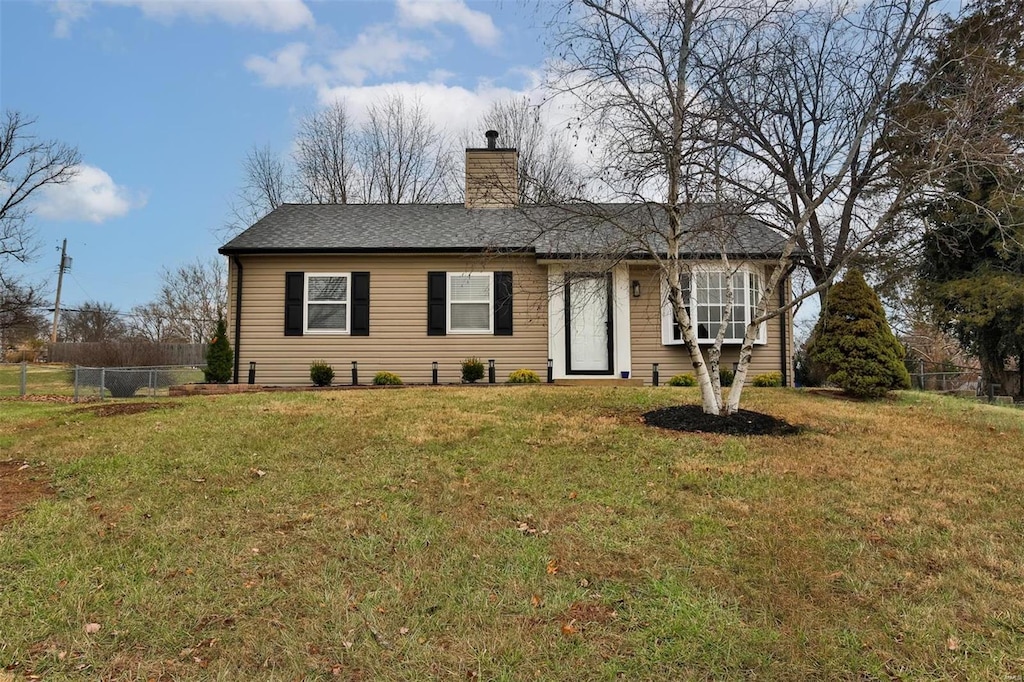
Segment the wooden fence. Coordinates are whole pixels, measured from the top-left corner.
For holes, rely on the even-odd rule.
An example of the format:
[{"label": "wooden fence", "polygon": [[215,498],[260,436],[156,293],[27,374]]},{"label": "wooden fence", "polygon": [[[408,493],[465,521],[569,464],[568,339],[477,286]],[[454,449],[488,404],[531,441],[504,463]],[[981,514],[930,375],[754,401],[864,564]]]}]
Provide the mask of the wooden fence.
[{"label": "wooden fence", "polygon": [[157,343],[130,341],[112,342],[55,343],[48,344],[47,357],[50,362],[92,366],[121,367],[164,366],[168,365],[181,366],[205,366],[205,345],[186,343]]}]

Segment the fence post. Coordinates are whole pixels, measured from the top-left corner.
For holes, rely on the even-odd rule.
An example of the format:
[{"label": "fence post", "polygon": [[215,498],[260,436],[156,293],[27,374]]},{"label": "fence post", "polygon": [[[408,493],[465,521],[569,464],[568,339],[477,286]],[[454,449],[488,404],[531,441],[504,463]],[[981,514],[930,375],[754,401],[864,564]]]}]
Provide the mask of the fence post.
[{"label": "fence post", "polygon": [[105,367],[100,367],[100,386],[99,390],[100,400],[104,400],[105,386]]},{"label": "fence post", "polygon": [[155,389],[156,385],[155,370],[151,369],[148,372],[148,387],[149,397],[155,397]]},{"label": "fence post", "polygon": [[926,389],[925,382],[926,380],[924,370],[924,362],[923,358],[919,358],[918,362],[919,376],[919,386],[922,391]]},{"label": "fence post", "polygon": [[76,404],[79,400],[79,367],[77,364],[74,369],[74,395],[73,400]]},{"label": "fence post", "polygon": [[25,396],[27,392],[27,361],[23,360],[21,364],[20,379],[20,395]]}]

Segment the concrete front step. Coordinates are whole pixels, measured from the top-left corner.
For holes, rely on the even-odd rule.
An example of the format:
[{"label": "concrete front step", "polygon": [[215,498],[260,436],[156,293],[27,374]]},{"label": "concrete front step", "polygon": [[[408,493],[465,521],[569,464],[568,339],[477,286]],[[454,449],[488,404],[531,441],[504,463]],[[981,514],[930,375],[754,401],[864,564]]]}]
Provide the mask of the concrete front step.
[{"label": "concrete front step", "polygon": [[557,379],[554,381],[555,385],[570,386],[630,386],[635,387],[644,385],[643,379],[639,378],[631,378],[627,379],[615,378],[597,378],[589,377],[587,378],[577,378]]}]

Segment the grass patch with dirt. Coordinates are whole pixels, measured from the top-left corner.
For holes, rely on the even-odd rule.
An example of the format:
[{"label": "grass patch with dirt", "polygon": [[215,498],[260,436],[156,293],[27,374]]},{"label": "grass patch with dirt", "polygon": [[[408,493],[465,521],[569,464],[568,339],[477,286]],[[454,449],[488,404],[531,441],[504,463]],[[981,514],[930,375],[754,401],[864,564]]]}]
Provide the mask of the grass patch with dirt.
[{"label": "grass patch with dirt", "polygon": [[747,389],[745,406],[802,427],[786,437],[741,437],[677,433],[643,425],[641,414],[682,400],[697,401],[696,389],[536,387],[251,394],[159,401],[111,413],[92,407],[0,401],[2,457],[48,470],[57,496],[41,498],[0,530],[0,672],[79,679],[475,679],[801,679],[952,678],[1006,680],[1024,674],[1024,469],[1021,465],[1024,419],[1021,411],[919,394],[866,405],[783,389]]},{"label": "grass patch with dirt", "polygon": [[[31,363],[26,365],[26,395],[64,395],[69,396],[73,394],[73,370],[65,364],[37,364]],[[0,363],[0,396],[19,396],[21,391],[22,364]]]}]

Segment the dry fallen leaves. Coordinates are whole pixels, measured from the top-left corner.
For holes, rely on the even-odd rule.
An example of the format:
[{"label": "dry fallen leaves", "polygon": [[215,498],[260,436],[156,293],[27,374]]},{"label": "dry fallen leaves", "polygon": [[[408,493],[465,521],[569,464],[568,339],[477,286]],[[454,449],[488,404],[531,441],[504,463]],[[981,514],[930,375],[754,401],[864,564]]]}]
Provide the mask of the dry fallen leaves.
[{"label": "dry fallen leaves", "polygon": [[533,608],[539,608],[542,604],[541,597],[537,594],[533,594],[531,598],[531,604]]},{"label": "dry fallen leaves", "polygon": [[547,574],[552,575],[556,574],[558,572],[559,568],[558,564],[556,559],[552,559],[547,563],[546,570]]},{"label": "dry fallen leaves", "polygon": [[577,633],[578,629],[575,627],[576,619],[573,619],[568,622],[562,625],[561,630],[564,635],[571,635]]},{"label": "dry fallen leaves", "polygon": [[951,636],[947,639],[946,645],[949,651],[955,651],[959,650],[961,645],[960,641],[957,637]]},{"label": "dry fallen leaves", "polygon": [[92,622],[93,623],[88,623],[84,626],[84,630],[86,634],[94,634],[100,631],[102,626],[98,623]]}]

